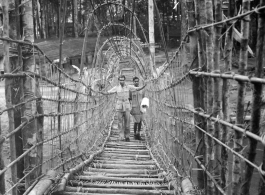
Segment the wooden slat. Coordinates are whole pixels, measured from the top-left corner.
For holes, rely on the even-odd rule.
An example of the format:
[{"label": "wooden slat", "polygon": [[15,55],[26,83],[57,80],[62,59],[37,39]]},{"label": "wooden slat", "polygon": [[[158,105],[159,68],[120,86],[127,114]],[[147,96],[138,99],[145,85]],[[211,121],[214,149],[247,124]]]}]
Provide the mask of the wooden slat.
[{"label": "wooden slat", "polygon": [[93,172],[99,172],[114,173],[133,173],[137,174],[135,173],[144,174],[157,174],[161,171],[159,170],[152,170],[140,169],[136,170],[128,169],[118,169],[120,170],[114,169],[106,169],[92,168],[90,167],[86,170]]},{"label": "wooden slat", "polygon": [[[163,189],[167,190],[169,186],[167,185],[148,184],[146,185],[131,185],[126,184],[126,187],[128,189]],[[112,184],[97,184],[89,183],[85,183],[81,185],[84,187],[95,188],[123,188],[125,187],[124,185]],[[80,186],[80,182],[76,181],[73,181],[70,183],[73,187]]]},{"label": "wooden slat", "polygon": [[85,171],[81,174],[86,175],[91,175],[89,176],[96,175],[102,175],[110,177],[149,177],[147,178],[152,177],[159,177],[159,175],[157,174],[152,175],[148,174],[143,174],[135,173],[137,174],[130,173],[132,174],[120,173],[115,173],[117,174],[112,173],[96,172],[89,172]]},{"label": "wooden slat", "polygon": [[128,160],[118,161],[120,160],[115,161],[115,159],[111,160],[95,160],[92,162],[96,163],[109,164],[107,163],[114,164],[128,164],[143,165],[154,165],[155,163],[156,162],[151,160],[149,161],[138,161]]},{"label": "wooden slat", "polygon": [[74,176],[73,178],[79,180],[96,181],[111,181],[128,182],[156,182],[160,183],[164,182],[164,179],[156,178],[119,178],[115,177],[99,176],[87,176],[82,175],[78,176]]},{"label": "wooden slat", "polygon": [[156,167],[156,165],[133,165],[129,164],[131,165],[125,164],[106,164],[96,163],[92,163],[91,166],[95,168],[99,168],[112,169],[126,169],[124,168],[131,169],[155,169]]},{"label": "wooden slat", "polygon": [[[66,191],[71,192],[75,192],[92,193],[100,193],[104,194],[107,193],[111,193],[128,194],[133,194],[150,195],[158,195],[165,194],[174,195],[174,191],[172,190],[151,190],[133,189],[122,189],[116,188],[112,189],[100,188],[89,188],[71,187],[66,187]],[[75,193],[71,193],[73,194]]]}]

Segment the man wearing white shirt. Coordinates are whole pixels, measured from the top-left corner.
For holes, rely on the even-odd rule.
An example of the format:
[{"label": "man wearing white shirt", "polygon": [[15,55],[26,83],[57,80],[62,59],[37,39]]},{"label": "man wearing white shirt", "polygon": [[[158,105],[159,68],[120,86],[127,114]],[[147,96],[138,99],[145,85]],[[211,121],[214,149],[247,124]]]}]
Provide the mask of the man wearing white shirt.
[{"label": "man wearing white shirt", "polygon": [[[145,85],[141,87],[137,87],[132,85],[126,85],[125,82],[126,78],[124,75],[120,75],[118,79],[119,81],[119,85],[116,86],[109,90],[108,93],[117,93],[116,109],[118,117],[118,127],[120,131],[120,136],[121,140],[124,136],[126,142],[130,141],[130,112],[131,108],[129,100],[129,92],[132,91],[144,89]],[[123,124],[123,120],[124,122],[124,127]]]}]

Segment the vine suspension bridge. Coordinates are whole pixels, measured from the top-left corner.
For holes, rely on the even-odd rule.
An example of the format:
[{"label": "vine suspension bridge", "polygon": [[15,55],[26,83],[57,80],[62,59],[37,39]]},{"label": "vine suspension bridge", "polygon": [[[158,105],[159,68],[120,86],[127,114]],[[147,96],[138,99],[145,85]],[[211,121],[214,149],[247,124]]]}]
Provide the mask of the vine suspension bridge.
[{"label": "vine suspension bridge", "polygon": [[[206,0],[206,5],[215,8],[215,20],[213,20],[213,10],[199,10],[198,1],[186,0],[188,31],[172,56],[168,54],[159,12],[155,1],[149,0],[149,8],[154,10],[148,15],[157,21],[166,58],[165,62],[159,67],[155,67],[155,44],[152,39],[152,35],[147,36],[146,31],[135,14],[135,0],[130,6],[110,1],[100,4],[92,4],[92,9],[88,11],[88,18],[84,31],[84,38],[79,77],[74,79],[62,67],[62,35],[60,41],[59,65],[52,62],[36,44],[26,41],[10,39],[6,30],[0,39],[4,44],[4,72],[0,76],[5,82],[5,90],[0,91],[1,95],[5,92],[6,107],[0,110],[0,194],[24,195],[60,194],[64,195],[107,194],[234,194],[265,194],[265,135],[262,130],[264,110],[262,98],[262,87],[265,82],[263,77],[265,25],[265,3],[261,0],[258,7],[251,9],[249,1],[243,1],[242,8],[236,16],[224,18],[220,7],[212,5],[212,0]],[[150,106],[145,114],[141,134],[142,140],[134,140],[133,135],[133,122],[131,119],[131,142],[120,141],[115,108],[116,95],[105,92],[119,83],[117,79],[120,74],[124,74],[128,83],[137,75],[141,84],[146,83],[145,92],[150,101]],[[258,14],[257,43],[255,73],[251,76],[246,74],[246,66],[248,62],[248,50],[249,18],[251,14]],[[234,23],[240,23],[242,27],[240,52],[238,73],[232,69],[231,62]],[[92,68],[85,67],[85,52],[88,45],[88,30],[93,22],[97,28],[97,38],[93,60]],[[207,19],[206,23],[200,23],[195,16],[204,13]],[[222,61],[220,49],[224,43],[224,56]],[[8,49],[16,45],[16,51]],[[63,21],[61,25],[61,33],[64,27]],[[234,111],[231,106],[235,101]],[[27,2],[21,6],[29,6]],[[6,16],[3,9],[4,21]],[[221,29],[226,26],[224,33]]]}]

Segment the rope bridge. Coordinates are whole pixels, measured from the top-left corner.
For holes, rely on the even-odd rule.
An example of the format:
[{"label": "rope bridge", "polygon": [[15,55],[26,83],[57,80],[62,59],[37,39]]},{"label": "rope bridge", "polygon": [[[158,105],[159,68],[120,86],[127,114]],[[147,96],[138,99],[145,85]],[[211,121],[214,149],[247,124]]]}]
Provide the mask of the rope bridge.
[{"label": "rope bridge", "polygon": [[[134,2],[131,9],[119,3],[106,1],[106,3],[93,5],[93,9],[88,13],[89,19],[86,24],[84,43],[79,74],[78,78],[73,78],[65,72],[61,66],[51,62],[35,44],[1,37],[6,47],[7,66],[0,78],[5,80],[5,98],[1,96],[1,100],[6,101],[6,107],[1,106],[0,117],[0,186],[2,194],[165,194],[234,194],[263,193],[265,188],[264,146],[262,89],[264,83],[262,61],[264,57],[263,47],[264,39],[264,4],[252,10],[245,9],[235,17],[196,26],[194,11],[200,13],[191,1],[187,1],[188,22],[189,28],[176,52],[170,57],[165,49],[167,61],[157,69],[149,60],[153,53],[144,51],[142,46],[146,45],[150,48],[142,26],[134,13]],[[137,75],[147,84],[144,90],[150,101],[150,107],[144,117],[142,134],[143,140],[138,141],[131,138],[131,142],[118,141],[117,118],[115,112],[115,95],[106,94],[106,91],[117,84],[117,75],[132,67],[135,72],[127,78]],[[249,14],[258,13],[260,27],[258,33],[259,40],[257,47],[257,70],[254,76],[246,76],[247,49],[241,49],[239,73],[232,72],[231,66],[232,28],[235,22],[239,21],[246,25]],[[84,66],[84,54],[86,49],[88,28],[93,21],[98,31],[96,47],[91,70]],[[222,35],[225,37],[225,62],[220,62],[220,53],[214,54],[214,50],[219,50]],[[221,35],[220,24],[228,24],[226,31]],[[253,104],[245,103],[246,95],[251,95]],[[103,45],[98,45],[103,34],[107,38]],[[9,47],[10,43],[17,48],[15,53]],[[242,38],[248,33],[242,30]],[[159,20],[160,30],[163,35],[161,23]],[[98,13],[107,13],[100,17]],[[165,41],[162,37],[162,42],[165,47]],[[213,48],[213,40],[217,49]],[[254,89],[245,91],[247,87]],[[120,19],[124,23],[117,23]]]}]

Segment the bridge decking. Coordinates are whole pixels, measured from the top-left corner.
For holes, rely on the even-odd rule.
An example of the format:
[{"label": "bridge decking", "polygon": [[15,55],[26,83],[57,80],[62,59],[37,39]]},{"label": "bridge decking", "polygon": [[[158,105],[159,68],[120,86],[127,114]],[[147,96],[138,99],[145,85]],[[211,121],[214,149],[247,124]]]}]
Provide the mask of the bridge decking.
[{"label": "bridge decking", "polygon": [[65,195],[76,194],[80,195],[87,194],[174,194],[174,189],[169,189],[169,185],[164,176],[163,175],[163,171],[157,166],[156,161],[152,157],[144,139],[143,131],[141,136],[143,139],[140,141],[133,138],[133,123],[131,122],[130,128],[131,126],[130,142],[120,141],[119,138],[119,133],[117,128],[116,119],[112,126],[110,137],[106,143],[103,151],[100,155],[96,156],[90,164],[82,169],[84,170],[73,176],[69,181],[64,191],[59,193]]}]

